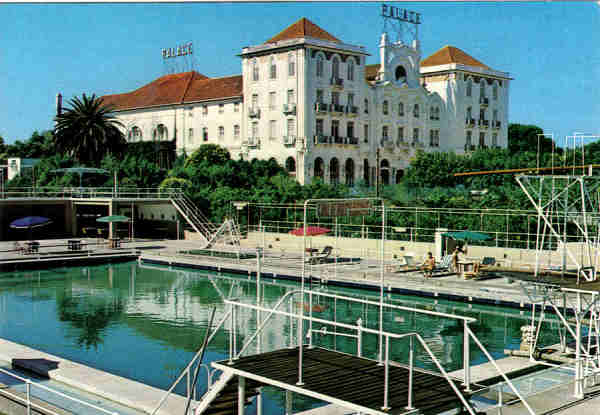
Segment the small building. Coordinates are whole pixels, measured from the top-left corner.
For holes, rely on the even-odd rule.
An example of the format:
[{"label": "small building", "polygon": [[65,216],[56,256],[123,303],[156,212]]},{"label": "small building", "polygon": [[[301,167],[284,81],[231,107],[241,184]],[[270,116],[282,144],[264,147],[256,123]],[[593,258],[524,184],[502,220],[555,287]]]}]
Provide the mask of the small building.
[{"label": "small building", "polygon": [[7,158],[7,167],[8,171],[7,174],[7,178],[9,181],[18,176],[22,174],[33,174],[33,167],[41,161],[41,159],[21,158]]}]

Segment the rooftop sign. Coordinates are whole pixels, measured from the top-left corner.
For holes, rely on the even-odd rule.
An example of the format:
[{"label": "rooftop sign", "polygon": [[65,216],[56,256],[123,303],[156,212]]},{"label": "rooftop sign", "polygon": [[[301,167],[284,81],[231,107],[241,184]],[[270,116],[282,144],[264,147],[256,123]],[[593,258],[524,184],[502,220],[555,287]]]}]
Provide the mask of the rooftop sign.
[{"label": "rooftop sign", "polygon": [[381,14],[384,17],[406,22],[414,24],[421,24],[421,14],[396,7],[383,4]]},{"label": "rooftop sign", "polygon": [[192,46],[192,42],[187,43],[174,48],[162,48],[162,55],[163,59],[174,58],[180,56],[190,55],[193,53]]}]

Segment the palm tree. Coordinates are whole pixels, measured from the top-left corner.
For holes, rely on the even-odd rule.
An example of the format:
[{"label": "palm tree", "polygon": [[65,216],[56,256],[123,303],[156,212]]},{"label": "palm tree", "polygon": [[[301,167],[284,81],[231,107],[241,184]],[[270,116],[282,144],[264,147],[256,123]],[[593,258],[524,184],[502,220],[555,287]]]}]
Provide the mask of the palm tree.
[{"label": "palm tree", "polygon": [[82,98],[75,97],[69,101],[71,108],[67,108],[60,114],[55,117],[54,140],[59,153],[71,155],[81,163],[98,165],[106,153],[117,153],[125,143],[125,138],[122,132],[123,124],[111,114],[113,108],[103,105],[102,99],[96,97],[94,93],[89,97],[84,93]]}]

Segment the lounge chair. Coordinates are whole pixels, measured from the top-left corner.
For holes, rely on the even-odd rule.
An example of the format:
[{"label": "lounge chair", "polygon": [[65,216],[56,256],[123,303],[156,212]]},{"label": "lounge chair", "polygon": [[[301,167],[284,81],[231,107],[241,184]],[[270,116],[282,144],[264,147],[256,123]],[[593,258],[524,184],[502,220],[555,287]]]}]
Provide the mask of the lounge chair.
[{"label": "lounge chair", "polygon": [[314,256],[312,256],[308,258],[308,262],[313,265],[318,264],[322,262],[332,254],[333,248],[332,246],[325,246],[323,250],[318,254]]},{"label": "lounge chair", "polygon": [[452,256],[451,254],[443,257],[440,263],[436,265],[433,271],[436,272],[440,272],[449,271],[449,269],[451,265],[452,260]]}]

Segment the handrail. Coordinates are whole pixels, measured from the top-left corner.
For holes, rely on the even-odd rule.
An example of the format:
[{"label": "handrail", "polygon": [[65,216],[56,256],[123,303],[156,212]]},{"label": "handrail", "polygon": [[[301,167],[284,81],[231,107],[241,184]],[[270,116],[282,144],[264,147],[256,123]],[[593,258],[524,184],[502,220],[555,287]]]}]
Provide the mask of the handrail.
[{"label": "handrail", "polygon": [[110,411],[85,401],[73,397],[49,387],[43,385],[39,383],[34,382],[27,378],[22,377],[6,370],[0,368],[0,372],[10,376],[23,382],[26,384],[26,399],[15,394],[11,393],[4,389],[2,392],[27,404],[28,410],[33,407],[36,407],[44,411],[52,413],[54,415],[61,415],[45,407],[43,407],[31,401],[31,386],[34,386],[57,395],[61,397],[78,403],[104,413],[111,415],[118,415],[118,413]]},{"label": "handrail", "polygon": [[[178,377],[173,383],[171,387],[167,390],[157,405],[151,413],[151,415],[155,415],[156,413],[162,406],[177,385],[183,378],[186,374],[189,376],[190,369],[196,361],[202,354],[202,349],[199,349]],[[217,333],[219,329],[225,322],[231,314],[231,308],[222,318],[213,331],[213,333],[208,337],[207,344],[211,343],[210,342]],[[190,395],[189,389],[187,392],[188,396]],[[210,331],[210,326],[206,329]]]}]

